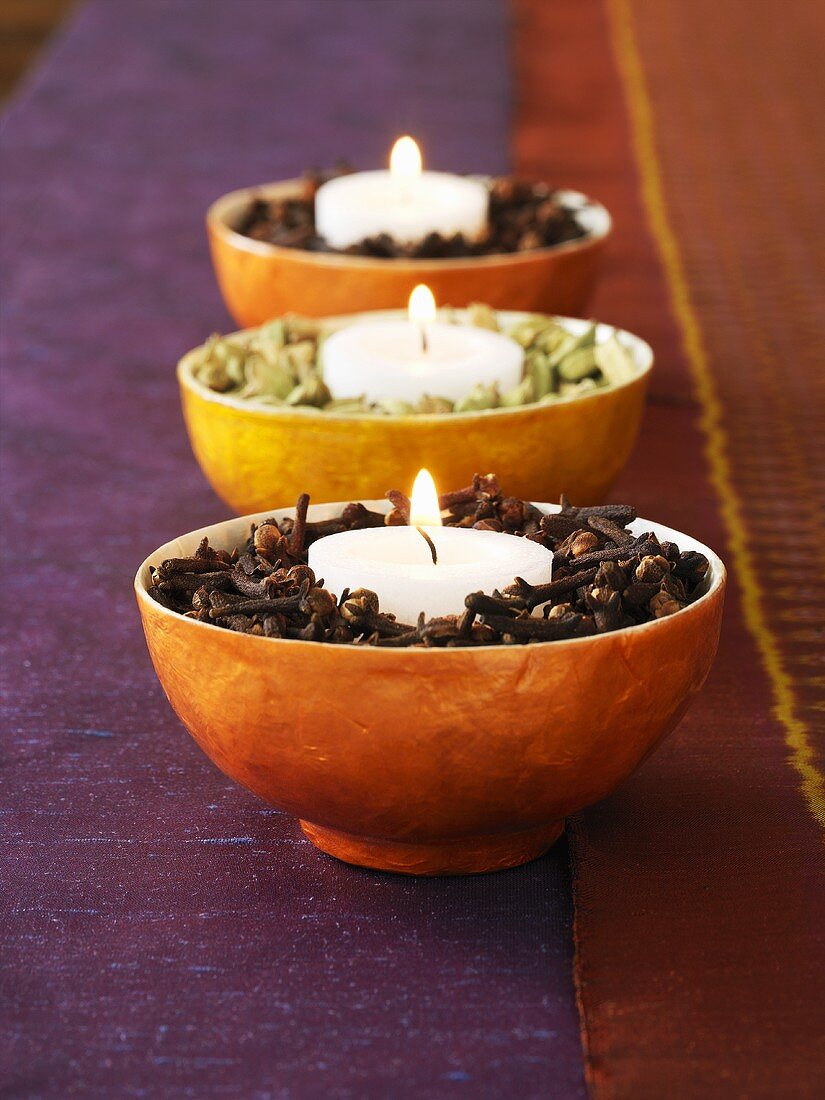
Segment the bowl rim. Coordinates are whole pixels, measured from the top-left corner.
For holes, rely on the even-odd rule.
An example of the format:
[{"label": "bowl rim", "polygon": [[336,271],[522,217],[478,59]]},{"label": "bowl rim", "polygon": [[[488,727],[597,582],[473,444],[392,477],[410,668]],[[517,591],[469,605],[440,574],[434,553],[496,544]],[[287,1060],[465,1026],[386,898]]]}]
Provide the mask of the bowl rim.
[{"label": "bowl rim", "polygon": [[[447,413],[390,414],[326,411],[309,406],[280,406],[268,405],[211,390],[193,374],[194,361],[203,344],[189,350],[177,361],[176,374],[180,386],[202,399],[256,417],[267,419],[295,418],[295,422],[322,419],[324,423],[337,421],[403,424],[448,424],[457,420],[463,423],[473,419],[486,419],[492,416],[521,416],[544,409],[549,410],[604,396],[641,383],[645,385],[654,365],[654,350],[644,339],[629,331],[604,322],[597,322],[597,335],[608,330],[615,334],[633,355],[636,373],[630,378],[578,394],[560,396],[551,402],[534,402],[520,406]],[[359,318],[404,318],[405,310],[375,310],[321,317],[314,320],[337,327]],[[549,318],[577,327],[589,325],[590,320],[546,313]],[[535,312],[498,310],[497,314],[516,320],[536,316]],[[224,334],[229,338],[251,334],[262,326],[258,325]],[[467,313],[465,308],[454,309],[455,314]]]},{"label": "bowl rim", "polygon": [[[568,188],[553,189],[565,200],[593,210],[602,222],[601,228],[588,230],[581,238],[518,253],[501,253],[472,257],[436,258],[380,258],[316,252],[253,240],[234,229],[229,222],[241,202],[248,203],[253,196],[285,195],[300,188],[304,181],[294,177],[237,189],[223,194],[208,206],[206,216],[207,230],[219,236],[233,248],[263,257],[284,259],[288,257],[311,266],[334,268],[345,267],[386,271],[388,263],[397,271],[421,272],[433,268],[443,271],[484,266],[520,266],[549,256],[584,250],[606,240],[612,232],[613,220],[606,206],[582,192]],[[492,176],[470,176],[475,179],[490,180]]]},{"label": "bowl rim", "polygon": [[[403,655],[417,654],[413,659],[434,659],[422,655],[440,653],[442,660],[477,660],[480,653],[519,653],[527,649],[554,647],[575,647],[612,644],[610,640],[618,637],[637,636],[642,632],[665,631],[672,620],[696,614],[697,609],[721,595],[726,587],[727,571],[722,559],[710,548],[689,535],[639,517],[629,526],[636,535],[646,530],[674,542],[683,550],[686,542],[690,544],[687,548],[703,553],[710,563],[711,579],[705,591],[689,605],[673,615],[613,631],[587,637],[533,642],[528,646],[484,646],[445,648],[408,647],[404,648],[340,645],[332,647],[323,643],[294,639],[271,638],[232,631],[234,637],[245,639],[240,644],[267,645],[276,644],[302,647],[334,649],[343,653],[390,655],[389,660],[401,659]],[[148,577],[149,566],[174,555],[174,547],[183,539],[197,541],[219,528],[231,528],[237,525],[241,534],[253,524],[271,517],[284,518],[295,511],[293,507],[273,508],[261,512],[233,518],[186,533],[162,545],[144,559],[137,571],[133,583],[139,605],[147,605],[162,618],[170,617],[187,629],[227,632],[222,627],[186,617],[165,607],[150,597],[144,577]],[[362,500],[363,504],[373,510],[389,512],[391,506],[387,500]],[[310,516],[313,510],[343,508],[348,501],[310,505]],[[547,513],[558,513],[561,506],[544,502],[531,502]],[[373,656],[362,658],[368,660],[380,659]]]}]

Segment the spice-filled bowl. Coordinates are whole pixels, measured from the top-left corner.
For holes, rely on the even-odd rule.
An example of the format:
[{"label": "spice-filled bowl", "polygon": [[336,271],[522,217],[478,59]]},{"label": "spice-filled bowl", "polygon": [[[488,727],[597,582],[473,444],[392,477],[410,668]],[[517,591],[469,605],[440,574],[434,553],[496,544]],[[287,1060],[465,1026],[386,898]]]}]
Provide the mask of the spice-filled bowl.
[{"label": "spice-filled bowl", "polygon": [[[296,514],[292,508],[228,521],[183,536],[158,549],[141,565],[134,583],[150,654],[162,686],[180,719],[207,755],[227,775],[301,822],[303,831],[321,850],[358,865],[413,874],[461,874],[495,870],[523,863],[543,853],[559,837],[565,817],[609,794],[679,721],[710,670],[718,641],[725,586],[725,568],[717,555],[694,539],[644,520],[630,526],[633,535],[650,532],[709,562],[687,606],[665,617],[589,637],[465,648],[383,648],[373,645],[336,644],[238,633],[164,607],[149,594],[153,567],[194,554],[205,536],[214,550],[229,551],[245,542],[252,524]],[[311,506],[309,521],[326,521],[341,514],[343,504]],[[371,512],[386,512],[386,501],[364,501]],[[551,505],[537,505],[545,514],[559,511]]]},{"label": "spice-filled bowl", "polygon": [[427,283],[440,301],[460,307],[482,300],[496,308],[576,315],[584,312],[595,283],[611,224],[610,214],[602,205],[578,192],[565,190],[554,194],[573,212],[582,232],[578,238],[547,246],[497,254],[451,258],[383,258],[289,247],[253,239],[238,230],[252,203],[291,201],[304,192],[306,181],[293,179],[235,191],[218,198],[208,210],[206,225],[216,277],[229,312],[242,327],[250,327],[291,311],[314,317],[401,307],[417,284]]},{"label": "spice-filled bowl", "polygon": [[[203,379],[205,345],[186,354],[178,365],[178,377],[185,421],[195,456],[216,493],[237,513],[253,512],[300,495],[311,469],[313,494],[320,499],[338,499],[347,494],[361,498],[379,496],[390,483],[410,484],[420,467],[429,467],[439,485],[462,484],[475,472],[494,468],[513,493],[523,498],[554,499],[564,490],[583,504],[601,501],[625,465],[638,433],[653,355],[647,343],[625,331],[583,321],[502,311],[496,315],[503,330],[513,333],[523,325],[553,325],[574,343],[590,334],[604,370],[615,372],[597,385],[592,378],[557,383],[559,391],[527,404],[458,412],[377,415],[356,410],[345,402],[329,411],[309,406],[270,405],[257,396],[248,400],[236,386],[235,392],[217,392]],[[402,317],[396,310],[308,321],[328,334],[365,320]],[[264,329],[241,332],[226,338],[243,348]],[[525,369],[543,369],[547,359],[528,362],[533,351],[528,349]],[[472,311],[453,311],[459,319]],[[618,355],[606,359],[611,347]]]}]

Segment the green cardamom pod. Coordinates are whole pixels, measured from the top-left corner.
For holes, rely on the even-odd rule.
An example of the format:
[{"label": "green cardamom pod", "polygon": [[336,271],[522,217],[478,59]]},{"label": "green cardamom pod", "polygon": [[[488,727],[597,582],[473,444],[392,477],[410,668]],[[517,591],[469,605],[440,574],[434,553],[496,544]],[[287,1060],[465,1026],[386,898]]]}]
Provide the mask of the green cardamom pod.
[{"label": "green cardamom pod", "polygon": [[516,407],[526,404],[533,403],[536,399],[536,392],[533,377],[527,376],[516,386],[501,395],[500,402],[500,407]]},{"label": "green cardamom pod", "polygon": [[583,347],[575,350],[564,357],[557,365],[558,376],[563,382],[577,382],[597,372],[598,368],[593,347]]},{"label": "green cardamom pod", "polygon": [[488,305],[482,303],[472,302],[467,308],[467,321],[473,326],[499,332],[500,328],[496,312]]},{"label": "green cardamom pod", "polygon": [[580,336],[568,334],[566,339],[561,342],[550,355],[551,365],[558,366],[562,360],[575,351],[593,347],[595,343],[596,326],[592,323]]},{"label": "green cardamom pod", "polygon": [[216,352],[220,339],[217,335],[212,335],[199,350],[199,354],[193,365],[193,374],[207,387],[217,392],[225,392],[232,388],[232,382],[226,372],[224,360]]},{"label": "green cardamom pod", "polygon": [[539,399],[552,391],[555,386],[555,370],[550,364],[548,355],[540,351],[533,350],[528,353],[525,360],[525,375],[532,379],[535,395],[534,399]]},{"label": "green cardamom pod", "polygon": [[582,395],[588,392],[599,388],[599,384],[592,377],[587,377],[577,381],[561,382],[559,389],[559,396],[565,396]]},{"label": "green cardamom pod", "polygon": [[360,397],[332,399],[323,406],[324,411],[334,413],[362,414],[372,412],[372,408],[368,405],[363,396]]},{"label": "green cardamom pod", "polygon": [[394,416],[404,416],[416,414],[416,408],[412,403],[397,399],[387,398],[379,401],[379,407],[380,411],[387,415]]},{"label": "green cardamom pod", "polygon": [[296,314],[288,313],[282,319],[287,343],[294,343],[305,340],[317,341],[321,326],[317,320]]},{"label": "green cardamom pod", "polygon": [[415,411],[419,414],[443,414],[450,413],[457,410],[452,401],[447,398],[425,394],[419,401]]},{"label": "green cardamom pod", "polygon": [[242,386],[245,382],[245,357],[242,352],[232,351],[225,356],[224,367],[227,376],[235,386]]},{"label": "green cardamom pod", "polygon": [[210,389],[216,392],[226,392],[233,388],[233,384],[226,373],[224,365],[216,363],[207,363],[195,369],[195,373],[199,380]]},{"label": "green cardamom pod", "polygon": [[295,379],[291,372],[283,367],[279,362],[272,363],[259,353],[251,353],[246,358],[245,367],[246,385],[238,396],[246,398],[266,395],[281,399],[286,399],[295,386]]},{"label": "green cardamom pod", "polygon": [[498,407],[500,400],[498,389],[495,384],[487,386],[480,383],[475,386],[471,392],[455,404],[455,412],[482,411]]},{"label": "green cardamom pod", "polygon": [[255,338],[257,349],[268,358],[280,351],[286,345],[286,329],[282,319],[275,319],[266,323],[259,328]]},{"label": "green cardamom pod", "polygon": [[332,395],[322,380],[316,375],[307,378],[293,389],[286,399],[288,405],[295,406],[305,405],[320,408],[332,401]]},{"label": "green cardamom pod", "polygon": [[523,319],[510,327],[506,334],[525,348],[530,347],[537,339],[539,335],[548,327],[547,316],[536,314]]},{"label": "green cardamom pod", "polygon": [[549,355],[553,353],[570,338],[570,334],[566,328],[555,322],[553,322],[545,327],[535,340],[535,346],[543,352]]},{"label": "green cardamom pod", "polygon": [[289,371],[299,382],[305,381],[311,376],[315,375],[316,348],[314,342],[306,340],[286,345],[280,353],[279,360],[282,367]]},{"label": "green cardamom pod", "polygon": [[636,375],[637,371],[634,360],[629,350],[622,345],[614,333],[608,340],[597,345],[595,349],[596,362],[608,384],[618,384],[628,381]]}]

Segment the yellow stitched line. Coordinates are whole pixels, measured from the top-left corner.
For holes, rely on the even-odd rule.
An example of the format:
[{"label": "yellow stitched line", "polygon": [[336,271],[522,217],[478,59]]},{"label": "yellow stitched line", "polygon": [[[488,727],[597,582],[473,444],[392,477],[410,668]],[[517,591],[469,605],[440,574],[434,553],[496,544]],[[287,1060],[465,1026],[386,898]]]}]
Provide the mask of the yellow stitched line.
[{"label": "yellow stitched line", "polygon": [[745,622],[755,641],[774,693],[774,714],[784,729],[791,764],[800,777],[802,791],[813,816],[825,828],[825,778],[817,768],[806,725],[796,717],[793,682],[784,669],[780,648],[762,612],[762,594],[748,541],[740,502],[736,493],[727,447],[722,405],[714,387],[713,378],[697,315],[694,308],[677,241],[670,223],[656,147],[653,117],[640,54],[635,37],[630,0],[607,0],[613,47],[626,92],[636,156],[641,178],[642,194],[653,234],[657,242],[701,409],[700,426],[704,433],[711,480],[718,500],[739,582]]}]

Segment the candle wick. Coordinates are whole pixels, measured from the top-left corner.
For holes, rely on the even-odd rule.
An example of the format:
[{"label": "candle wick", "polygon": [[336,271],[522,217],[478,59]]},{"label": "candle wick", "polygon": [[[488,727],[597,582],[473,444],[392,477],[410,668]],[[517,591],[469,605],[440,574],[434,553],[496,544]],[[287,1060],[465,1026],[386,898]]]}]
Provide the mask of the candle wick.
[{"label": "candle wick", "polygon": [[433,541],[427,533],[420,526],[416,526],[416,529],[428,545],[431,553],[433,564],[436,565],[438,560],[436,547]]},{"label": "candle wick", "polygon": [[427,334],[426,327],[423,323],[420,328],[422,352],[425,356],[428,352],[428,339]]}]

